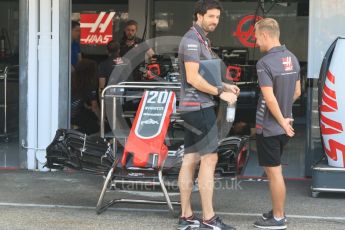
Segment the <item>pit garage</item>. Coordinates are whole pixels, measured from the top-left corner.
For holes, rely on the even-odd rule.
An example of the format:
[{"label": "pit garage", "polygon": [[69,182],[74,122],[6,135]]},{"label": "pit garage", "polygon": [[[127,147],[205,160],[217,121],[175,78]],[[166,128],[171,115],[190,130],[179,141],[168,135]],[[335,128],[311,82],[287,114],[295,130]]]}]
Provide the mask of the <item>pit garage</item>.
[{"label": "pit garage", "polygon": [[[230,137],[246,137],[248,154],[240,155],[244,159],[237,159],[241,164],[239,174],[246,177],[264,177],[263,169],[258,166],[257,162],[255,142],[255,114],[259,93],[255,64],[261,55],[255,45],[253,33],[253,21],[262,17],[275,17],[281,25],[281,35],[282,41],[299,59],[301,67],[302,96],[294,105],[294,123],[297,133],[284,156],[284,171],[287,178],[303,178],[307,176],[305,147],[306,139],[307,78],[308,39],[309,1],[224,1],[223,5],[225,10],[216,32],[210,34],[213,49],[224,63],[223,74],[223,81],[234,81],[241,89],[241,94],[237,103],[236,118],[233,124],[225,125],[224,110],[224,105],[219,105],[219,119],[220,134],[223,138]],[[147,85],[163,83],[172,86],[178,86],[179,80],[179,73],[177,55],[179,40],[190,26],[192,22],[193,1],[170,1],[151,1],[143,2],[141,12],[131,8],[131,4],[124,1],[112,4],[100,1],[85,4],[81,1],[72,1],[72,19],[81,22],[81,52],[83,57],[95,60],[99,63],[106,57],[105,41],[101,41],[104,34],[98,34],[99,40],[91,39],[92,33],[86,34],[89,28],[83,28],[87,15],[106,13],[103,18],[113,16],[112,35],[114,40],[122,41],[124,22],[129,19],[136,19],[139,25],[138,36],[147,41],[156,53],[156,60],[153,64],[147,61],[141,64],[141,78],[137,83],[130,83],[132,88],[126,86],[122,97],[133,97]],[[117,101],[117,120],[123,120],[122,124],[113,125],[119,121],[113,122],[113,106],[105,106],[104,115],[109,124],[101,132],[102,137],[112,138],[119,137],[112,142],[123,143],[126,139],[134,118],[140,99],[132,99],[122,98]],[[173,149],[177,150],[182,143],[183,130],[177,125],[171,125],[176,129],[168,131],[181,143],[173,143]],[[115,73],[110,81],[117,84]],[[126,126],[127,132],[120,130],[121,126]],[[121,144],[117,148],[120,152],[124,150]],[[122,133],[117,136],[113,133]],[[86,43],[85,36],[89,39]]]},{"label": "pit garage", "polygon": [[[144,89],[155,89],[161,87],[170,87],[175,90],[178,102],[179,73],[177,55],[179,40],[192,24],[192,11],[194,1],[151,0],[145,1],[124,0],[114,1],[100,1],[64,0],[59,2],[51,1],[33,1],[31,5],[25,1],[0,1],[4,9],[9,9],[7,18],[3,19],[1,42],[1,76],[6,75],[10,70],[9,86],[15,89],[7,90],[11,95],[3,98],[12,98],[5,103],[1,101],[1,109],[8,103],[7,114],[1,110],[1,154],[0,159],[1,167],[9,167],[46,170],[46,147],[51,144],[59,128],[66,129],[74,128],[70,124],[71,72],[71,21],[78,21],[81,26],[80,48],[81,58],[94,60],[98,65],[107,57],[105,44],[110,38],[115,41],[121,41],[125,22],[133,18],[139,25],[137,36],[144,39],[155,52],[155,62],[147,61],[139,66],[140,80],[133,83],[121,83],[114,79],[114,84],[121,85],[122,89],[111,89],[103,94],[98,103],[103,112],[98,137],[105,138],[112,147],[113,153],[122,153],[137,112]],[[284,173],[287,178],[305,179],[313,175],[312,167],[326,157],[320,134],[319,106],[322,102],[318,101],[319,93],[318,80],[322,61],[328,49],[337,37],[344,34],[344,28],[336,23],[343,18],[342,3],[338,1],[331,2],[299,0],[245,1],[223,0],[224,11],[217,31],[210,35],[213,49],[221,59],[224,65],[222,77],[224,81],[232,81],[242,89],[237,105],[235,121],[231,124],[224,122],[224,112],[226,108],[220,104],[218,110],[220,135],[226,142],[230,138],[235,138],[237,148],[235,157],[225,157],[225,164],[219,168],[219,176],[237,175],[242,177],[257,178],[265,176],[262,169],[257,164],[254,130],[255,124],[255,111],[259,94],[255,65],[261,55],[254,45],[253,22],[262,17],[274,17],[281,25],[281,40],[299,59],[301,67],[301,77],[302,95],[293,107],[294,123],[296,135],[287,148],[283,160]],[[164,143],[172,146],[170,155],[176,157],[182,143],[178,112],[171,113],[176,122],[167,133],[167,139]],[[97,25],[107,25],[106,34],[102,34]],[[18,150],[9,150],[7,140]],[[1,84],[5,87],[5,78],[1,77]],[[17,68],[6,68],[9,63]],[[122,130],[118,125],[123,125],[127,130]],[[109,19],[107,23],[98,21]],[[91,31],[93,25],[96,31]],[[336,149],[337,154],[342,154]]]}]

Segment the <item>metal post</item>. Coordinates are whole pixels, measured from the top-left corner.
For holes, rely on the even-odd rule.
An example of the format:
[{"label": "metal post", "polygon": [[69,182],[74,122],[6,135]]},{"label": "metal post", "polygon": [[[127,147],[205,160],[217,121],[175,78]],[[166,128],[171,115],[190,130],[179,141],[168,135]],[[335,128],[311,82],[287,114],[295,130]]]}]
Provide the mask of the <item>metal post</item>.
[{"label": "metal post", "polygon": [[104,127],[104,108],[105,110],[104,105],[105,105],[104,101],[104,97],[102,93],[101,100],[101,119],[100,124],[101,122],[100,132],[100,136],[103,138],[105,138]]},{"label": "metal post", "polygon": [[70,30],[71,24],[70,20],[71,14],[71,8],[72,0],[56,0],[59,1],[59,33],[59,40],[59,101],[58,105],[59,109],[58,113],[58,120],[59,128],[70,128],[70,91],[71,93],[70,84],[70,75],[71,71],[70,66],[70,55],[71,39]]},{"label": "metal post", "polygon": [[[112,132],[114,131],[115,133],[116,127],[116,119],[117,121],[116,116],[117,116],[116,111],[117,111],[116,108],[116,97],[113,97],[113,121]],[[114,134],[113,143],[113,154],[115,158],[116,156],[116,139]]]},{"label": "metal post", "polygon": [[[21,142],[33,147],[37,147],[37,125],[38,111],[37,102],[38,82],[37,78],[38,74],[37,66],[38,64],[37,49],[38,39],[37,35],[38,29],[38,0],[20,0],[20,24],[19,22],[20,29],[19,36],[20,34],[20,78],[19,82],[20,100],[19,113],[20,119],[19,129]],[[26,162],[25,166],[29,169],[36,169],[37,162],[35,157],[36,151],[32,149],[25,150],[21,148],[21,162]]]},{"label": "metal post", "polygon": [[7,135],[7,76],[8,68],[7,66],[4,72],[4,129],[5,139]]}]

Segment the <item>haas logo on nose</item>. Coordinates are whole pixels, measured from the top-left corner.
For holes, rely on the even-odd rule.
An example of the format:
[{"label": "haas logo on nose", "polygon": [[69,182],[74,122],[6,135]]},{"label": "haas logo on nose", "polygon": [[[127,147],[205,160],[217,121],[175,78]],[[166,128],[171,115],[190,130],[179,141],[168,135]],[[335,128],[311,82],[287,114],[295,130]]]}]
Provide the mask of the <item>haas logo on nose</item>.
[{"label": "haas logo on nose", "polygon": [[155,124],[159,124],[159,122],[152,119],[148,119],[148,120],[143,121],[142,120],[141,125],[146,124],[152,124],[150,125]]}]

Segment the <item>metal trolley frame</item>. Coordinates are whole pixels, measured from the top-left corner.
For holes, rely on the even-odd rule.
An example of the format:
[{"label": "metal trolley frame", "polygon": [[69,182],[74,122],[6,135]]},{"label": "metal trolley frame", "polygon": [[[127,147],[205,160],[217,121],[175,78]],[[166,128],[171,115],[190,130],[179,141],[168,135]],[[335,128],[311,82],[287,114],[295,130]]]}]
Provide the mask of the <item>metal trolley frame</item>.
[{"label": "metal trolley frame", "polygon": [[[173,205],[180,205],[180,203],[171,201],[167,189],[168,183],[164,179],[162,172],[163,165],[158,169],[151,168],[148,170],[156,176],[151,180],[138,180],[134,178],[132,179],[127,176],[125,181],[123,175],[116,174],[119,169],[117,166],[120,160],[116,153],[116,138],[114,134],[108,137],[113,139],[113,149],[115,157],[115,161],[112,167],[107,174],[100,194],[96,208],[97,215],[103,212],[111,206],[115,204],[122,203],[151,204],[160,204],[158,205],[166,204],[171,213],[175,216],[177,215],[174,209]],[[141,96],[108,95],[105,94],[112,89],[124,89],[161,90],[171,90],[178,91],[180,88],[180,83],[156,82],[124,82],[117,85],[111,85],[106,87],[103,91],[101,97],[101,137],[105,139],[105,129],[104,125],[105,119],[105,98],[112,98],[112,129],[116,131],[116,98],[141,98]],[[124,184],[139,185],[160,186],[165,199],[165,201],[149,200],[123,199],[114,199],[105,203],[104,198],[106,192],[113,184],[115,188],[117,184],[126,185]],[[132,168],[136,172],[142,170],[139,168]],[[146,168],[142,171],[148,171]],[[129,167],[127,170],[132,170]]]}]

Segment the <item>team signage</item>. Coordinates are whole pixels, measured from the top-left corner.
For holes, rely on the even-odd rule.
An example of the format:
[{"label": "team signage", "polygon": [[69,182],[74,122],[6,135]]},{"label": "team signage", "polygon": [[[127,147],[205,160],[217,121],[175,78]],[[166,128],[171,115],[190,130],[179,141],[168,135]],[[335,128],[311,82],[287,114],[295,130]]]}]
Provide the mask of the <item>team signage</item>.
[{"label": "team signage", "polygon": [[238,38],[242,45],[244,45],[245,47],[254,48],[256,47],[255,41],[256,42],[254,30],[254,26],[256,22],[262,19],[262,17],[258,16],[255,17],[254,15],[248,15],[241,19],[237,26],[237,28],[236,32],[233,33],[234,36]]},{"label": "team signage", "polygon": [[80,14],[80,23],[81,33],[80,44],[91,45],[106,45],[112,40],[113,36],[113,19],[115,12],[108,13],[104,12],[99,13],[101,14]]},{"label": "team signage", "polygon": [[328,71],[323,78],[325,84],[322,90],[322,99],[320,107],[320,122],[322,137],[324,148],[328,158],[328,162],[330,166],[339,167],[345,167],[345,134],[344,130],[345,126],[345,108],[344,104],[345,98],[344,84],[345,70],[344,59],[345,43],[345,39],[338,39],[333,54]]}]

